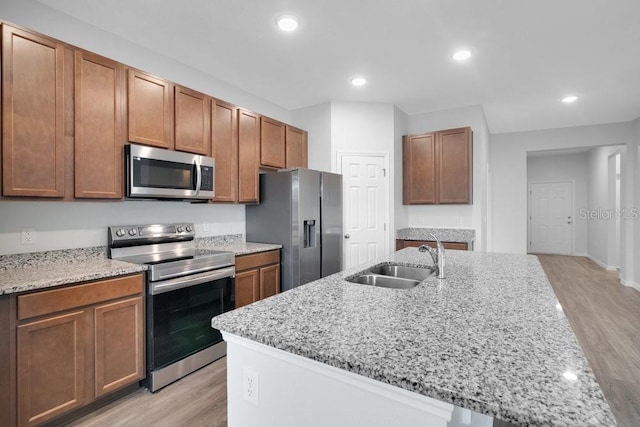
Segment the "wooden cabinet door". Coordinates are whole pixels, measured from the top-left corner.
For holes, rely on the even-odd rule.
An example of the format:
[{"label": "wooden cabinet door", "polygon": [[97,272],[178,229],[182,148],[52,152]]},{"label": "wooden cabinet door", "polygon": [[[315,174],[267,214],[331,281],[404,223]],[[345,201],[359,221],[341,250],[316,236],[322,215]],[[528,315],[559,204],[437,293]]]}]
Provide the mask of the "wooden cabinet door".
[{"label": "wooden cabinet door", "polygon": [[437,203],[436,182],[436,170],[435,166],[436,152],[436,141],[435,134],[426,134],[422,135],[411,135],[403,137],[403,204],[428,204]]},{"label": "wooden cabinet door", "polygon": [[455,129],[438,132],[437,155],[438,175],[437,179],[438,185],[438,199],[440,204],[466,204],[471,203],[472,173],[472,150],[470,129],[468,128]]},{"label": "wooden cabinet door", "polygon": [[280,265],[278,264],[260,268],[260,300],[276,294],[280,292]]},{"label": "wooden cabinet door", "polygon": [[63,93],[64,87],[64,46],[56,41],[2,24],[2,156],[3,196],[63,197],[65,193],[64,126]]},{"label": "wooden cabinet door", "polygon": [[238,145],[237,110],[233,105],[214,99],[212,102],[212,116],[211,120],[212,130],[212,156],[215,160],[215,194],[214,201],[219,202],[237,202],[238,170]]},{"label": "wooden cabinet door", "polygon": [[261,118],[260,145],[260,164],[268,167],[285,168],[285,124],[263,116]]},{"label": "wooden cabinet door", "polygon": [[260,296],[259,282],[260,278],[258,269],[244,271],[236,274],[235,281],[235,307],[238,308],[250,304],[259,300]]},{"label": "wooden cabinet door", "polygon": [[94,311],[95,327],[95,367],[95,397],[97,398],[137,381],[144,376],[144,335],[143,296],[138,296],[127,300],[109,303],[95,307]]},{"label": "wooden cabinet door", "polygon": [[173,96],[172,85],[168,82],[151,76],[136,70],[128,69],[128,141],[164,148],[173,149],[174,145],[173,132]]},{"label": "wooden cabinet door", "polygon": [[286,168],[292,168],[301,167],[306,168],[308,164],[307,157],[307,132],[291,126],[286,126]]},{"label": "wooden cabinet door", "polygon": [[17,327],[17,380],[18,426],[27,426],[40,424],[70,410],[82,406],[86,400],[85,385],[85,354],[88,344],[86,325],[86,313],[82,310],[25,324]]},{"label": "wooden cabinet door", "polygon": [[260,157],[259,153],[260,149],[259,145],[260,141],[260,120],[257,114],[239,108],[238,113],[238,201],[241,203],[255,203],[259,202],[259,167]]},{"label": "wooden cabinet door", "polygon": [[199,92],[179,86],[175,86],[175,149],[179,150],[208,156],[211,152],[211,128],[210,124],[211,116],[211,98]]},{"label": "wooden cabinet door", "polygon": [[118,199],[123,197],[123,147],[126,142],[124,97],[126,89],[123,64],[83,51],[75,51],[75,162],[75,198],[111,198]]}]

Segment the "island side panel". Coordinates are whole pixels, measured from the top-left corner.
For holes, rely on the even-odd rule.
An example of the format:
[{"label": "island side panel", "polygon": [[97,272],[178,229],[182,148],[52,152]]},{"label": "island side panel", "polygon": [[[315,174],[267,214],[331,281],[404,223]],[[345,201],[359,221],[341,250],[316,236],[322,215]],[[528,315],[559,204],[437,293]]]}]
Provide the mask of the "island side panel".
[{"label": "island side panel", "polygon": [[[433,399],[314,361],[222,332],[227,344],[228,427],[253,426],[265,426],[296,427],[303,425],[310,427],[324,427],[328,425],[366,425],[372,427],[396,425],[447,427],[454,409],[453,405]],[[258,391],[252,396],[244,396],[248,386]],[[253,385],[247,386],[246,381],[251,381]]]}]

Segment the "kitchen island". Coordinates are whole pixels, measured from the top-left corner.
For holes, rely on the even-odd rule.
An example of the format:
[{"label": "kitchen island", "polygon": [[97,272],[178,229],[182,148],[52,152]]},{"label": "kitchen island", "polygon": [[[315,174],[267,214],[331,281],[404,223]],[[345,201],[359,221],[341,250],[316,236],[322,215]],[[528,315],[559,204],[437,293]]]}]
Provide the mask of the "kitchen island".
[{"label": "kitchen island", "polygon": [[[345,280],[356,273],[381,262],[392,262],[415,266],[431,265],[430,256],[409,247],[385,258],[322,279],[213,319],[212,326],[221,330],[230,344],[228,353],[229,425],[254,413],[258,420],[280,415],[284,425],[296,423],[290,415],[294,406],[307,417],[297,420],[306,425],[364,420],[370,411],[381,426],[391,421],[401,426],[405,412],[418,411],[416,416],[409,414],[405,424],[413,425],[411,420],[426,420],[419,410],[438,414],[439,419],[448,420],[457,407],[518,425],[599,426],[615,425],[614,418],[536,256],[447,250],[447,278],[440,280],[433,276],[411,289],[387,289],[352,283]],[[242,394],[254,384],[258,396]],[[275,393],[285,393],[294,401],[286,401]],[[490,425],[484,417],[476,425]],[[271,371],[284,373],[274,380]],[[385,406],[391,400],[402,404]],[[275,362],[262,366],[270,357]],[[432,425],[428,420],[418,425]]]}]

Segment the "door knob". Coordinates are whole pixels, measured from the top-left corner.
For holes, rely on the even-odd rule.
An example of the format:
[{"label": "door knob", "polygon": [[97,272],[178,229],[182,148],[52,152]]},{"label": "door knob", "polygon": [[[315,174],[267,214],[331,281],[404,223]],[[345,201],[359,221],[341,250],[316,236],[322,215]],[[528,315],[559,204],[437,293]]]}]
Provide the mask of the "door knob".
[{"label": "door knob", "polygon": [[350,237],[350,235],[349,234],[345,234],[344,237],[345,239],[349,239]]},{"label": "door knob", "polygon": [[567,224],[572,224],[572,222],[570,221],[568,221]]}]

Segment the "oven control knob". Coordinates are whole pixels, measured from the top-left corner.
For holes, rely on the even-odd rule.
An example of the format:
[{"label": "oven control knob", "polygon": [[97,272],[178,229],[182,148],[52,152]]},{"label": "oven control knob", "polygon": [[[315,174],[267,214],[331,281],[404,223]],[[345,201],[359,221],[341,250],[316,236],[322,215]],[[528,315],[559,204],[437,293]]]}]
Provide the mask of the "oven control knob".
[{"label": "oven control knob", "polygon": [[135,236],[137,234],[137,230],[134,228],[130,229],[129,228],[128,234],[131,236]]},{"label": "oven control knob", "polygon": [[181,233],[185,230],[184,229],[182,226],[178,226],[177,229],[178,232]]},{"label": "oven control knob", "polygon": [[188,225],[186,228],[186,231],[190,233],[190,232],[194,231],[193,230],[192,226]]},{"label": "oven control knob", "polygon": [[121,228],[116,231],[116,235],[119,237],[123,237],[125,234],[125,230]]}]

